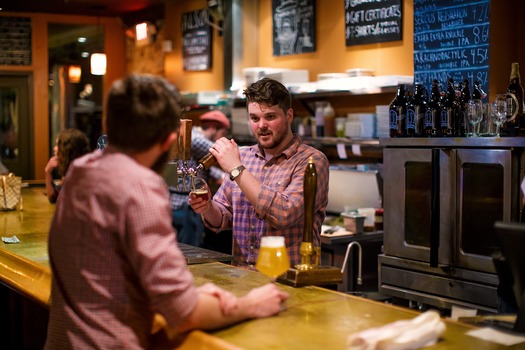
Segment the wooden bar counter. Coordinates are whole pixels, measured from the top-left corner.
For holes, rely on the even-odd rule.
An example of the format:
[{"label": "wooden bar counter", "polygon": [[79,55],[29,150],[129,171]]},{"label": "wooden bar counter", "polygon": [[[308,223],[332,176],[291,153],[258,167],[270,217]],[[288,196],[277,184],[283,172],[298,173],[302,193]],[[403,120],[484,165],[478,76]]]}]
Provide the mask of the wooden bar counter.
[{"label": "wooden bar counter", "polygon": [[[347,339],[350,334],[373,327],[377,327],[402,319],[410,319],[418,315],[416,311],[385,304],[318,287],[295,288],[283,285],[278,286],[291,294],[285,310],[275,317],[252,320],[212,332],[193,331],[179,348],[188,349],[347,349]],[[18,244],[0,244],[0,298],[0,317],[9,319],[1,321],[3,325],[12,324],[9,328],[15,335],[9,335],[7,331],[1,331],[3,349],[19,348],[38,349],[44,340],[47,322],[47,307],[49,302],[50,276],[47,254],[47,233],[54,206],[48,203],[42,188],[27,188],[23,190],[24,200],[24,211],[0,213],[0,222],[3,226],[3,236],[17,235],[20,240]],[[241,269],[219,262],[188,265],[198,286],[210,281],[240,296],[252,288],[266,284],[270,280],[258,272]],[[472,349],[481,350],[504,349],[524,349],[525,343],[507,347],[466,335],[474,326],[446,320],[447,329],[437,344],[427,349]],[[26,317],[18,315],[24,304],[32,305],[32,314],[22,310]],[[19,318],[15,323],[12,317]],[[37,334],[33,328],[38,328]]]}]

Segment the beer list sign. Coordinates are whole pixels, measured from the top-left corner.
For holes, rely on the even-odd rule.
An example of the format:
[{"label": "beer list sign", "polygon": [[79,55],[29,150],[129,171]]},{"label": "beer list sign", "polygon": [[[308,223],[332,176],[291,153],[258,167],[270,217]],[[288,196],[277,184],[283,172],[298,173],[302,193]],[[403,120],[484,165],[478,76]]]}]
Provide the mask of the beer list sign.
[{"label": "beer list sign", "polygon": [[211,69],[211,65],[212,59],[211,55],[212,51],[212,32],[209,20],[207,9],[203,9],[182,14],[183,55],[183,69],[186,71],[202,71]]},{"label": "beer list sign", "polygon": [[347,46],[402,40],[402,0],[345,0],[345,28],[346,46]]},{"label": "beer list sign", "polygon": [[472,89],[474,81],[479,80],[484,91],[488,94],[489,64],[489,10],[490,0],[414,0],[414,78],[416,83],[423,83],[429,92],[433,79],[438,80],[444,87],[449,78],[453,78],[455,83],[467,78]]}]

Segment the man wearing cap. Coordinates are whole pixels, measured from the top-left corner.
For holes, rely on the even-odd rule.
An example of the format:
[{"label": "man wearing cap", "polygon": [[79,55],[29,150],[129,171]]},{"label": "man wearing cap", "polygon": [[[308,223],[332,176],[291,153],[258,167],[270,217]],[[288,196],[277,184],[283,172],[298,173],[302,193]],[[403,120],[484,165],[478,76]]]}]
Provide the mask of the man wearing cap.
[{"label": "man wearing cap", "polygon": [[[216,140],[227,135],[230,127],[230,122],[226,115],[218,110],[213,110],[202,114],[199,118],[201,125],[192,127],[191,158],[188,165],[190,167],[196,167],[197,161],[206,155]],[[188,205],[188,198],[189,192],[178,191],[175,187],[170,187],[170,193],[173,215],[173,226],[177,229],[179,242],[195,246],[201,246],[204,234],[204,226],[200,215],[195,213],[192,208]],[[199,173],[198,176],[208,181],[213,180],[220,185],[223,179],[227,174],[216,166],[212,166],[208,171],[204,170]]]}]

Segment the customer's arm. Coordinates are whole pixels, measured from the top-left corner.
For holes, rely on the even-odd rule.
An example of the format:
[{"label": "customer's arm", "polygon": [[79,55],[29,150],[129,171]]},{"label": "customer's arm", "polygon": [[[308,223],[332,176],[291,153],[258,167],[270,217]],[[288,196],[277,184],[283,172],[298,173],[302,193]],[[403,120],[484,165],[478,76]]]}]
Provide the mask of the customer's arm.
[{"label": "customer's arm", "polygon": [[199,294],[198,302],[189,317],[184,324],[177,328],[176,332],[183,332],[194,329],[202,329],[206,330],[219,328],[243,321],[248,319],[268,317],[276,314],[283,310],[283,304],[289,297],[288,293],[283,292],[274,284],[269,284],[253,289],[243,297],[238,298],[232,295],[228,292],[217,287],[211,294],[209,290],[198,290]]},{"label": "customer's arm", "polygon": [[58,166],[58,161],[57,156],[52,156],[54,157],[51,157],[46,165],[45,170],[45,184],[47,196],[50,203],[55,203],[57,199],[58,195],[58,191],[54,188],[52,183],[53,179],[53,178],[52,174],[54,169]]}]

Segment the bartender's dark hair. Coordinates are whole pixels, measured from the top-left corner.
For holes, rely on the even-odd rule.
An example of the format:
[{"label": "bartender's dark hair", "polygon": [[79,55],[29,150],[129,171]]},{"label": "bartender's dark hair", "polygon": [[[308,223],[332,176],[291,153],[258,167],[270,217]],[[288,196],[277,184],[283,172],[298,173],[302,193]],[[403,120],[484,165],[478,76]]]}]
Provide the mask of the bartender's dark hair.
[{"label": "bartender's dark hair", "polygon": [[107,100],[105,125],[109,143],[123,150],[136,152],[146,150],[156,143],[165,141],[171,132],[178,128],[180,124],[180,96],[175,87],[165,79],[157,76],[133,74],[115,82],[110,89]]},{"label": "bartender's dark hair", "polygon": [[243,92],[246,97],[248,103],[254,102],[260,104],[265,104],[269,106],[277,105],[286,113],[291,107],[291,94],[285,86],[277,81],[266,77],[249,85]]}]

